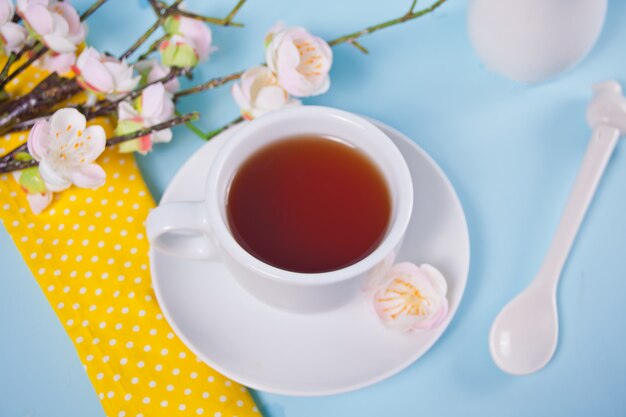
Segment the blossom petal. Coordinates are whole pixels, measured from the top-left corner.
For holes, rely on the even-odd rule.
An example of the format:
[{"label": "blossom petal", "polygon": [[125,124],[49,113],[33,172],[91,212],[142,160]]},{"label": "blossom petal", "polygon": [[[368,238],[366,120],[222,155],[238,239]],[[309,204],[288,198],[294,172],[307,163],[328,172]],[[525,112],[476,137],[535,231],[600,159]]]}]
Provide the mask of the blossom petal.
[{"label": "blossom petal", "polygon": [[46,8],[48,7],[38,4],[31,4],[24,10],[23,17],[30,27],[37,33],[41,35],[52,33],[54,26],[53,14]]},{"label": "blossom petal", "polygon": [[142,102],[141,111],[143,116],[147,118],[157,118],[162,113],[164,101],[167,99],[164,85],[161,83],[157,83],[145,88],[142,93]]},{"label": "blossom petal", "polygon": [[170,142],[173,136],[172,130],[170,129],[164,129],[156,132],[152,133],[152,142],[155,143],[165,143]]},{"label": "blossom petal", "polygon": [[245,110],[250,109],[251,106],[250,99],[245,93],[242,87],[239,83],[234,83],[231,89],[231,93],[235,101],[240,108],[240,109]]},{"label": "blossom petal", "polygon": [[58,53],[70,53],[76,51],[76,45],[71,42],[66,36],[60,35],[55,33],[43,36],[43,39],[46,45],[49,49]]},{"label": "blossom petal", "polygon": [[447,283],[442,273],[437,269],[431,265],[427,264],[421,264],[420,267],[426,274],[430,279],[433,286],[437,291],[441,293],[446,294],[448,289]]},{"label": "blossom petal", "polygon": [[208,25],[198,20],[185,17],[181,17],[180,20],[179,32],[184,37],[190,40],[199,57],[200,61],[206,59],[211,51],[212,33]]},{"label": "blossom petal", "polygon": [[68,27],[68,34],[71,38],[71,40],[74,44],[78,44],[84,40],[85,31],[78,14],[76,10],[72,5],[67,2],[57,2],[52,6],[53,10],[59,14],[67,23]]},{"label": "blossom petal", "polygon": [[13,17],[14,13],[14,7],[11,1],[9,0],[0,0],[0,25],[6,24],[6,23],[10,22]]},{"label": "blossom petal", "polygon": [[81,75],[90,88],[94,89],[97,92],[109,93],[114,91],[115,87],[114,79],[102,62],[98,59],[92,56],[88,56],[81,66],[81,59],[83,54],[81,54],[77,61],[77,66],[80,70]]},{"label": "blossom petal", "polygon": [[50,127],[51,137],[61,137],[70,139],[76,136],[77,132],[85,129],[86,123],[86,119],[84,115],[74,108],[64,108],[55,112],[50,119]]},{"label": "blossom petal", "polygon": [[93,161],[101,155],[106,146],[106,134],[102,126],[98,125],[91,125],[86,128],[82,134],[84,146],[82,150],[83,156],[87,162]]},{"label": "blossom petal", "polygon": [[125,102],[121,102],[118,106],[118,119],[121,120],[131,120],[136,118],[139,117],[139,114],[133,106],[129,103],[124,101]]},{"label": "blossom petal", "polygon": [[36,215],[40,214],[44,210],[49,206],[52,201],[52,197],[53,197],[52,193],[48,191],[48,192],[32,194],[27,194],[26,197],[32,212]]},{"label": "blossom petal", "polygon": [[282,108],[286,104],[287,98],[287,93],[279,86],[268,86],[261,89],[258,94],[256,98],[255,103],[258,108],[263,109],[269,111],[278,109]]},{"label": "blossom petal", "polygon": [[24,45],[28,33],[26,29],[22,26],[18,24],[12,22],[8,22],[0,27],[0,31],[5,44],[5,51],[8,53],[12,52],[16,52],[21,49]]},{"label": "blossom petal", "polygon": [[114,81],[114,92],[120,93],[121,92],[128,92],[134,89],[138,84],[141,77],[133,77],[133,68],[124,62],[114,61],[105,61],[103,64],[108,72],[112,77]]},{"label": "blossom petal", "polygon": [[27,143],[27,147],[30,154],[35,160],[40,161],[44,158],[48,151],[50,139],[50,123],[46,120],[39,120],[34,124],[29,133]]},{"label": "blossom petal", "polygon": [[51,164],[45,159],[40,161],[39,168],[40,175],[45,183],[47,188],[51,191],[55,192],[62,191],[70,187],[71,182],[58,173]]},{"label": "blossom petal", "polygon": [[70,173],[70,178],[73,184],[81,188],[97,188],[104,184],[106,180],[106,174],[103,168],[96,164],[84,164],[79,166],[79,168]]},{"label": "blossom petal", "polygon": [[55,72],[61,75],[70,72],[72,68],[76,61],[76,55],[73,53],[64,53],[60,54],[56,53],[48,52],[39,61],[37,65],[41,68],[51,72]]},{"label": "blossom petal", "polygon": [[85,48],[78,57],[77,60],[76,65],[79,67],[84,67],[87,63],[89,60],[94,59],[99,61],[100,54],[94,47],[90,46],[86,48]]}]

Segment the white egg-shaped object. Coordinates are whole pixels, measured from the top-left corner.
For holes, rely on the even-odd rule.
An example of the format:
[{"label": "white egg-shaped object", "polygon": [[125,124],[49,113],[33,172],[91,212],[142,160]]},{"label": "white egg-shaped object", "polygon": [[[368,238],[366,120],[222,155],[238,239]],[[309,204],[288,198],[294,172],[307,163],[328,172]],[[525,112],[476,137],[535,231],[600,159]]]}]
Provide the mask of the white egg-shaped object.
[{"label": "white egg-shaped object", "polygon": [[587,55],[599,37],[605,18],[608,0],[470,0],[468,4],[468,27],[471,43],[487,68],[517,81],[528,83],[539,82],[552,77],[572,67]]}]

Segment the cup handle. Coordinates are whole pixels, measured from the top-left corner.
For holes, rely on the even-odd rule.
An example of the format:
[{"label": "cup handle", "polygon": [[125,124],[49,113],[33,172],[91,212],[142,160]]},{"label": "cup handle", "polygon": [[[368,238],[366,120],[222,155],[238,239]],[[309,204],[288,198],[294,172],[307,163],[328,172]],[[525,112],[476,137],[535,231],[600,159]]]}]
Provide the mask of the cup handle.
[{"label": "cup handle", "polygon": [[207,260],[216,260],[218,256],[215,246],[211,238],[206,209],[204,202],[176,202],[161,205],[152,210],[147,218],[146,225],[147,236],[151,246],[168,254],[188,259]]}]

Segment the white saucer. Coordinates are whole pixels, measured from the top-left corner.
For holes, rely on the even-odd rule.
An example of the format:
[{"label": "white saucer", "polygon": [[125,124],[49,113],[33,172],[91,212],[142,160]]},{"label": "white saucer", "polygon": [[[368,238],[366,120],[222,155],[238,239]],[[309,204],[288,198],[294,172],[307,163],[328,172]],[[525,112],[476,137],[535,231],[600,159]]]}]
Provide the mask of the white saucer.
[{"label": "white saucer", "polygon": [[[310,396],[335,394],[357,389],[385,379],[407,367],[426,352],[442,334],[457,310],[465,287],[469,268],[469,237],[463,210],[453,188],[444,173],[426,153],[405,136],[381,123],[376,124],[392,138],[405,157],[410,168],[415,189],[414,213],[398,261],[427,262],[439,268],[448,280],[450,313],[445,323],[430,332],[402,334],[387,329],[381,324],[364,296],[349,305],[329,313],[310,315],[299,315],[282,312],[259,302],[240,287],[221,263],[181,260],[151,249],[150,255],[154,290],[166,318],[182,341],[201,359],[226,376],[254,389],[288,395]],[[173,178],[160,203],[204,199],[204,180],[216,151],[232,133],[232,129],[221,134],[198,150]]]}]

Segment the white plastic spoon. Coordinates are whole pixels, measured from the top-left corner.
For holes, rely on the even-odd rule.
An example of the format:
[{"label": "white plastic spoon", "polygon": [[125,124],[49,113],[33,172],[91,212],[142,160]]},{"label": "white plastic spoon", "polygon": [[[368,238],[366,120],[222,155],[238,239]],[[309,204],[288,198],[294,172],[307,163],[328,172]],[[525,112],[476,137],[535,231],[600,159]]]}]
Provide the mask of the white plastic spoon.
[{"label": "white plastic spoon", "polygon": [[496,365],[504,371],[517,375],[530,374],[543,368],[551,359],[556,349],[558,336],[558,322],[556,296],[557,285],[563,268],[579,228],[619,137],[626,132],[626,99],[619,84],[614,81],[607,81],[594,86],[594,96],[588,107],[587,114],[587,121],[594,130],[581,167],[563,213],[551,246],[537,276],[527,288],[504,307],[494,321],[491,328],[489,342],[491,355]]}]

